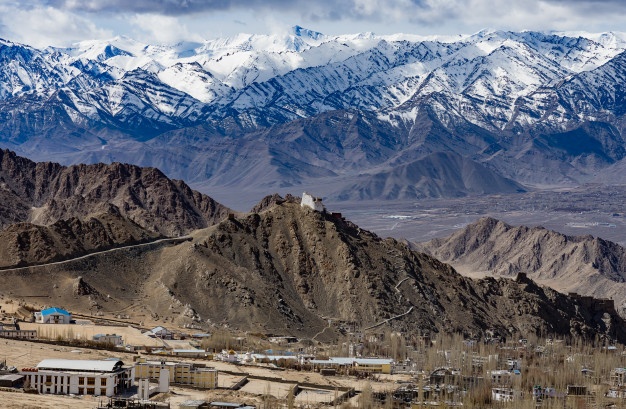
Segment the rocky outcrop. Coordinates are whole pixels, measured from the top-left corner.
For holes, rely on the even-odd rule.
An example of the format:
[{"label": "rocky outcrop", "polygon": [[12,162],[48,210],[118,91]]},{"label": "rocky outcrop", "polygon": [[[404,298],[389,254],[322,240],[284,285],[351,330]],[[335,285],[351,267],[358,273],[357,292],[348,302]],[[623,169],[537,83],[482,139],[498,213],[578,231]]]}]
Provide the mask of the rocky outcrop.
[{"label": "rocky outcrop", "polygon": [[99,295],[99,293],[81,277],[77,277],[73,283],[73,295],[77,296]]},{"label": "rocky outcrop", "polygon": [[66,167],[53,163],[36,163],[21,157],[8,150],[0,150],[0,196],[4,201],[0,215],[0,228],[19,222],[30,222],[47,225],[73,217],[83,218],[93,214],[107,212],[112,207],[122,216],[129,219],[146,230],[169,236],[185,234],[195,229],[207,227],[226,217],[229,210],[209,197],[193,190],[182,181],[169,179],[156,168],[145,168],[121,163],[84,165]]},{"label": "rocky outcrop", "polygon": [[296,203],[300,203],[301,198],[287,194],[284,198],[275,192],[274,194],[265,196],[265,197],[251,209],[251,213],[259,213],[277,204],[281,204],[285,202]]},{"label": "rocky outcrop", "polygon": [[270,207],[263,212],[225,221],[195,237],[187,251],[177,251],[186,260],[184,268],[176,268],[174,261],[160,280],[181,302],[190,304],[199,315],[213,322],[227,322],[245,329],[313,336],[323,331],[327,337],[333,329],[324,330],[329,321],[355,323],[357,328],[366,329],[391,320],[394,328],[410,331],[457,332],[477,336],[491,331],[504,336],[515,334],[548,334],[595,336],[601,334],[624,337],[619,325],[607,327],[605,318],[614,323],[622,321],[613,309],[593,303],[587,304],[523,278],[519,280],[490,278],[476,281],[459,275],[452,267],[393,239],[383,239],[349,222],[326,213],[316,212],[293,203],[283,202]]},{"label": "rocky outcrop", "polygon": [[521,336],[532,334],[595,337],[604,336],[626,341],[625,325],[610,302],[581,297],[571,297],[535,283],[526,277],[473,280],[460,275],[449,265],[393,239],[383,239],[342,218],[305,208],[296,203],[278,201],[259,212],[230,218],[216,225],[193,233],[192,240],[97,253],[87,259],[79,259],[65,263],[29,268],[28,272],[13,270],[3,270],[3,279],[18,294],[49,294],[61,304],[88,312],[96,298],[100,311],[158,317],[163,320],[209,327],[222,327],[327,340],[339,338],[344,323],[359,330],[383,331],[391,325],[396,331],[460,333],[477,337],[482,335]]},{"label": "rocky outcrop", "polygon": [[613,298],[618,305],[626,301],[626,249],[615,243],[591,236],[569,236],[540,227],[512,226],[492,218],[483,218],[445,238],[416,244],[417,249],[426,251],[441,260],[450,263],[463,271],[500,276],[513,276],[523,272],[536,281],[550,286],[564,292],[573,292],[603,298]]},{"label": "rocky outcrop", "polygon": [[37,225],[30,223],[15,223],[4,230],[0,231],[0,268],[17,267],[59,261],[121,246],[141,243],[153,240],[160,236],[156,233],[152,233],[123,217],[118,213],[112,211],[82,220],[75,217],[64,220],[60,220],[48,226]]}]

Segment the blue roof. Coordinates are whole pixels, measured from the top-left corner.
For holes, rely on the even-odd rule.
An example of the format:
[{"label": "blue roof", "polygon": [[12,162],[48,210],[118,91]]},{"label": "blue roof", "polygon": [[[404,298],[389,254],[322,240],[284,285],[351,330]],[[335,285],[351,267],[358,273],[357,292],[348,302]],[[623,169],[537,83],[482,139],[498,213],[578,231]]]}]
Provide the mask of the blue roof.
[{"label": "blue roof", "polygon": [[69,312],[60,308],[54,307],[50,308],[48,308],[41,311],[41,315],[44,316],[54,314],[60,314],[68,316],[71,315]]}]

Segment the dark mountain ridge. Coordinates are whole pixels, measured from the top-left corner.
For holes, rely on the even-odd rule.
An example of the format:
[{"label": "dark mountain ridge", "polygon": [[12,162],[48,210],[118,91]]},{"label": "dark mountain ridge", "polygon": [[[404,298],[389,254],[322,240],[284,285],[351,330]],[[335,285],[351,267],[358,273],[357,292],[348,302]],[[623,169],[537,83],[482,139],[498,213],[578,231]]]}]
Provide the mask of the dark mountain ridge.
[{"label": "dark mountain ridge", "polygon": [[178,235],[211,225],[226,217],[229,209],[207,196],[193,190],[180,180],[170,180],[156,168],[145,168],[121,163],[65,166],[54,163],[36,163],[21,157],[8,150],[0,150],[0,196],[3,200],[3,209],[10,209],[0,212],[0,228],[19,222],[34,222],[47,225],[74,217],[82,218],[99,213],[107,213],[112,205],[119,215],[130,220],[148,231],[166,235]]},{"label": "dark mountain ridge", "polygon": [[75,217],[58,221],[48,226],[43,226],[24,222],[12,224],[0,232],[0,268],[20,267],[47,263],[69,259],[100,251],[127,245],[138,244],[154,240],[160,237],[157,233],[151,233],[123,217],[112,207],[109,212],[93,216],[82,220]]}]

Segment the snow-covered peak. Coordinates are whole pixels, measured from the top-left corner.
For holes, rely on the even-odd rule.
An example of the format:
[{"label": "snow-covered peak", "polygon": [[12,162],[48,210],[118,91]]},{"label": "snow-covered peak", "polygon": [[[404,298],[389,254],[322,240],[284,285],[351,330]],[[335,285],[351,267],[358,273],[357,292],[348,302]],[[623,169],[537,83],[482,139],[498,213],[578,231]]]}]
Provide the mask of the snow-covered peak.
[{"label": "snow-covered peak", "polygon": [[[336,109],[394,110],[399,113],[414,112],[414,105],[430,99],[447,100],[448,105],[440,109],[448,115],[468,116],[473,123],[491,129],[505,129],[513,118],[524,98],[531,98],[581,73],[592,71],[609,62],[626,49],[626,34],[613,32],[600,34],[483,30],[475,34],[443,37],[400,34],[379,36],[372,33],[362,33],[330,36],[295,25],[290,30],[266,35],[240,33],[234,36],[197,42],[181,42],[174,44],[148,44],[125,37],[79,42],[68,48],[51,48],[40,50],[0,40],[0,56],[8,62],[0,68],[0,100],[27,94],[48,97],[58,90],[68,88],[74,92],[73,106],[92,117],[99,110],[122,112],[124,97],[138,107],[146,105],[144,84],[154,91],[153,95],[170,94],[171,98],[153,97],[161,104],[156,111],[169,114],[179,111],[180,107],[165,106],[167,100],[187,104],[189,115],[255,115],[267,123],[276,123]],[[107,100],[114,97],[119,102],[111,105]],[[97,100],[100,107],[94,109],[92,102]]]},{"label": "snow-covered peak", "polygon": [[291,33],[296,36],[306,38],[317,41],[323,40],[326,36],[323,34],[319,32],[304,28],[298,25],[296,25],[291,28]]}]

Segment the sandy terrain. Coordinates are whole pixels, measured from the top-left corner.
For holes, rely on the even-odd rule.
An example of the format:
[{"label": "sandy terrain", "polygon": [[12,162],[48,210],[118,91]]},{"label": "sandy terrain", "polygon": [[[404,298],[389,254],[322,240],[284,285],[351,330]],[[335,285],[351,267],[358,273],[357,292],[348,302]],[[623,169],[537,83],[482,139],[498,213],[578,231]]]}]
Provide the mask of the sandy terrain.
[{"label": "sandy terrain", "polygon": [[8,392],[0,391],[0,407],[8,409],[33,409],[37,408],[66,409],[75,409],[96,408],[100,399],[92,396],[86,396],[74,397],[59,395],[45,395],[27,394],[19,392]]},{"label": "sandy terrain", "polygon": [[115,357],[120,359],[128,364],[132,363],[134,354],[124,352],[120,351],[118,352],[95,350],[80,348],[72,348],[37,342],[19,341],[7,339],[0,339],[0,352],[2,359],[6,359],[8,366],[14,366],[20,369],[26,367],[34,367],[42,360],[48,358],[79,359],[101,359]]},{"label": "sandy terrain", "polygon": [[283,399],[288,395],[289,391],[293,388],[294,384],[288,383],[271,382],[264,380],[260,380],[252,379],[240,390],[244,392],[256,395],[267,394],[274,396],[278,398]]},{"label": "sandy terrain", "polygon": [[114,334],[121,335],[125,344],[150,346],[159,347],[163,347],[163,341],[143,335],[140,330],[127,326],[102,326],[91,324],[49,324],[27,323],[20,323],[20,328],[26,330],[37,330],[39,337],[43,338],[54,339],[58,337],[91,340],[95,334]]}]

